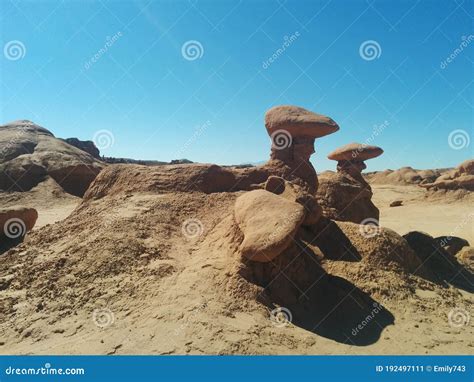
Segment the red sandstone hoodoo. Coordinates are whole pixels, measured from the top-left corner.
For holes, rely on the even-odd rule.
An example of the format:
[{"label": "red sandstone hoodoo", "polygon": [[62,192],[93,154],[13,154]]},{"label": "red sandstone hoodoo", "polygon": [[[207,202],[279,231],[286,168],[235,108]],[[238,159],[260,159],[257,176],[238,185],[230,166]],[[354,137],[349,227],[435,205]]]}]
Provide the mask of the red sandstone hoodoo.
[{"label": "red sandstone hoodoo", "polygon": [[371,202],[372,194],[372,189],[362,176],[362,172],[366,167],[364,161],[370,159],[380,156],[383,152],[382,148],[358,143],[350,143],[335,150],[328,155],[329,159],[338,161],[337,166],[337,173],[327,175],[321,179],[320,186],[317,193],[317,198],[319,203],[322,207],[326,217],[336,220],[353,222],[358,224],[369,218],[372,224],[377,223],[379,219],[379,211],[375,205]]}]

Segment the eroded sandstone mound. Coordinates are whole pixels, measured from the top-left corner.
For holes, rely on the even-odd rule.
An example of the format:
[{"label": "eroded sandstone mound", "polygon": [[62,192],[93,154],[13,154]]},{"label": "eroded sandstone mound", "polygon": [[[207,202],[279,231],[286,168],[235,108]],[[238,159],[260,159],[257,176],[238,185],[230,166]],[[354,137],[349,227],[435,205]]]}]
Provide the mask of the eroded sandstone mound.
[{"label": "eroded sandstone mound", "polygon": [[474,160],[466,160],[454,169],[440,176],[434,181],[430,183],[427,183],[420,185],[430,191],[442,191],[459,190],[474,191]]},{"label": "eroded sandstone mound", "polygon": [[436,179],[448,170],[444,169],[423,170],[419,170],[408,167],[403,167],[397,170],[389,170],[364,173],[364,177],[369,183],[374,184],[406,185],[430,183],[434,182]]},{"label": "eroded sandstone mound", "polygon": [[81,197],[92,181],[104,166],[101,162],[97,160],[87,153],[57,138],[49,131],[29,121],[17,121],[0,126],[0,191],[28,191],[50,176],[68,193]]}]

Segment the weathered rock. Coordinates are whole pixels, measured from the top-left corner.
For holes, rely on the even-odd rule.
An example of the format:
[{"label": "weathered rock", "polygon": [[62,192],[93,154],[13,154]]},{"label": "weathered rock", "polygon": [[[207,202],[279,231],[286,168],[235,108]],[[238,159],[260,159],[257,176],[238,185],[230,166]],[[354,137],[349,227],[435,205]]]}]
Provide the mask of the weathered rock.
[{"label": "weathered rock", "polygon": [[410,167],[403,167],[397,170],[387,170],[375,172],[370,172],[364,173],[364,177],[370,184],[385,184],[404,185],[419,184],[432,183],[440,176],[448,171],[447,169],[421,170],[414,169]]},{"label": "weathered rock", "polygon": [[377,157],[381,155],[383,151],[380,147],[357,143],[350,143],[335,150],[328,155],[328,159],[339,161],[363,161]]},{"label": "weathered rock", "polygon": [[403,201],[399,199],[392,201],[389,206],[392,207],[396,207],[401,206],[403,205]]},{"label": "weathered rock", "polygon": [[55,138],[51,132],[29,121],[16,121],[0,127],[0,190],[7,191],[28,191],[44,180],[49,175],[67,192],[81,197],[92,181],[105,165],[87,153],[71,145],[60,139]]},{"label": "weathered rock", "polygon": [[343,173],[326,173],[324,176],[320,176],[320,182],[316,197],[323,210],[324,216],[339,221],[347,221],[359,224],[366,219],[372,219],[379,220],[379,211],[375,205],[371,202],[372,190],[368,184]]},{"label": "weathered rock", "polygon": [[448,252],[451,256],[455,256],[463,247],[468,246],[469,246],[469,242],[466,240],[459,237],[451,236],[439,236],[441,237],[436,237],[435,239],[442,248]]},{"label": "weathered rock", "polygon": [[86,140],[84,141],[77,138],[68,138],[64,139],[64,141],[69,144],[83,151],[88,153],[93,157],[97,159],[100,159],[100,152],[93,141]]},{"label": "weathered rock", "polygon": [[39,215],[36,210],[32,208],[28,208],[18,207],[19,208],[0,209],[0,237],[7,239],[20,239],[29,231],[33,228]]},{"label": "weathered rock", "polygon": [[474,291],[473,283],[474,279],[473,274],[468,271],[458,262],[456,257],[452,255],[435,239],[431,236],[423,232],[416,231],[412,231],[403,236],[422,262],[425,268],[431,272],[435,281],[444,283],[445,281],[472,292]]},{"label": "weathered rock", "polygon": [[474,270],[474,247],[466,246],[465,245],[456,255],[456,257],[460,263],[468,267],[469,269]]},{"label": "weathered rock", "polygon": [[437,191],[440,190],[459,190],[474,191],[474,160],[467,160],[460,164],[459,166],[437,178],[434,182],[430,183],[421,184],[419,185],[429,190]]},{"label": "weathered rock", "polygon": [[278,195],[283,193],[285,190],[285,181],[283,178],[276,176],[270,176],[267,180],[264,189],[268,191]]},{"label": "weathered rock", "polygon": [[246,177],[238,179],[232,169],[210,164],[185,164],[181,165],[146,166],[134,165],[115,165],[106,167],[97,177],[84,195],[84,199],[98,199],[108,195],[124,194],[138,192],[160,192],[164,193],[173,192],[201,192],[205,193],[224,192],[232,192],[249,189],[252,183],[259,183],[265,180],[265,176]]},{"label": "weathered rock", "polygon": [[290,245],[293,239],[295,233],[303,221],[305,214],[303,207],[299,204],[288,200],[265,190],[255,190],[245,193],[237,198],[234,208],[234,214],[235,220],[244,237],[243,241],[240,246],[240,252],[246,258],[253,261],[262,262],[267,262],[271,261]]},{"label": "weathered rock", "polygon": [[289,105],[275,106],[266,112],[265,119],[265,126],[270,136],[278,130],[285,130],[293,137],[302,137],[317,138],[336,132],[340,127],[330,118],[326,116],[317,114],[300,107]]},{"label": "weathered rock", "polygon": [[362,159],[369,159],[381,155],[383,150],[375,146],[371,146],[355,143],[353,143],[337,149],[327,156],[329,159],[338,160],[337,173],[326,173],[320,177],[320,183],[316,196],[323,210],[325,216],[336,220],[360,223],[366,219],[370,219],[374,222],[379,220],[379,211],[375,205],[371,202],[372,192],[370,185],[366,182],[361,173],[366,166]]},{"label": "weathered rock", "polygon": [[314,195],[318,186],[317,175],[310,161],[310,157],[314,152],[314,139],[336,132],[340,128],[331,118],[321,115],[313,113],[300,107],[284,105],[275,107],[267,111],[265,118],[265,124],[267,131],[270,136],[272,141],[271,158],[263,167],[272,174],[276,175],[296,184],[310,194]]}]

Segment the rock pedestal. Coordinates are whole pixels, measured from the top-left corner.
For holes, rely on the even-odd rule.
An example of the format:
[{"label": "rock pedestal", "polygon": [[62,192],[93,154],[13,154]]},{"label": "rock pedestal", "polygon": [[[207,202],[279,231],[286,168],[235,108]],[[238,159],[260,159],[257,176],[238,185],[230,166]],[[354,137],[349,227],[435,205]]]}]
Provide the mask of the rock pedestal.
[{"label": "rock pedestal", "polygon": [[328,155],[329,159],[337,161],[337,173],[333,174],[327,174],[321,178],[319,187],[317,193],[317,199],[323,210],[325,216],[334,220],[355,222],[359,224],[365,220],[371,219],[371,223],[376,223],[379,219],[379,211],[375,205],[371,202],[372,192],[371,187],[365,180],[362,175],[362,171],[366,168],[364,161],[378,156],[382,154],[383,150],[378,147],[365,145],[356,143],[352,143],[339,148]]},{"label": "rock pedestal", "polygon": [[265,126],[272,142],[270,160],[263,166],[247,172],[247,178],[256,178],[266,176],[265,180],[255,187],[264,189],[251,191],[237,199],[234,211],[234,218],[244,237],[240,250],[242,255],[251,260],[261,262],[269,262],[290,246],[294,235],[301,225],[312,225],[318,222],[323,213],[315,197],[318,185],[316,172],[309,159],[314,152],[314,139],[336,132],[340,128],[332,119],[295,106],[278,106],[269,110],[265,116]]}]

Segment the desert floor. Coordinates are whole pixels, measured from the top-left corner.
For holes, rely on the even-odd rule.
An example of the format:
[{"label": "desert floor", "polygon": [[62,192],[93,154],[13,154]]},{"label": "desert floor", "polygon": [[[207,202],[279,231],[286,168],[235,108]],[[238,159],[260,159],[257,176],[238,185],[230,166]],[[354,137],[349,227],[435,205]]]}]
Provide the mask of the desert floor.
[{"label": "desert floor", "polygon": [[[382,226],[390,228],[402,235],[414,230],[426,232],[434,237],[443,236],[457,236],[468,240],[471,246],[474,246],[473,203],[473,197],[459,199],[440,196],[436,197],[426,197],[426,192],[423,188],[416,186],[374,185],[372,187],[374,194],[373,201],[380,211],[380,222]],[[389,207],[390,202],[398,199],[402,200],[404,205],[397,207]]]},{"label": "desert floor", "polygon": [[[128,279],[111,278],[97,283],[91,278],[91,289],[84,292],[89,294],[93,306],[93,285],[110,295],[105,301],[114,313],[114,324],[104,329],[98,328],[91,320],[92,307],[78,309],[74,314],[63,315],[59,306],[50,311],[45,310],[22,316],[21,320],[4,327],[7,331],[0,338],[0,354],[15,354],[472,354],[474,350],[474,331],[472,323],[458,327],[451,326],[447,316],[456,306],[470,312],[474,296],[466,291],[452,287],[445,288],[425,282],[413,283],[413,290],[403,298],[382,300],[383,304],[393,316],[393,323],[378,324],[379,316],[370,324],[380,326],[380,337],[366,345],[354,344],[350,337],[343,343],[295,325],[276,326],[270,321],[268,309],[249,301],[248,306],[236,305],[233,297],[226,294],[226,279],[222,277],[229,269],[225,255],[216,251],[206,250],[212,238],[199,248],[186,247],[170,238],[174,253],[185,252],[191,256],[172,255],[168,258],[154,260],[141,268],[139,274]],[[466,221],[472,209],[472,200],[464,199],[426,199],[424,190],[416,186],[376,185],[374,189],[374,200],[381,212],[381,224],[402,234],[412,230],[422,230],[434,236],[451,234],[462,237],[474,243],[472,220]],[[80,203],[80,199],[63,195],[55,199],[41,200],[43,193],[38,189],[28,194],[2,195],[3,204],[30,204],[36,206],[41,217],[35,230],[66,217]],[[145,207],[154,205],[157,197],[133,196],[126,203],[126,217],[139,221]],[[5,298],[18,302],[14,309],[21,311],[23,305],[31,303],[21,297],[25,291],[13,291]],[[400,207],[389,207],[390,202],[401,198],[405,204]],[[204,307],[203,303],[214,289],[219,292]],[[67,306],[70,302],[58,299],[57,303]],[[66,287],[73,293],[74,280]],[[116,207],[117,213],[122,213],[119,203]],[[48,254],[44,253],[44,262],[48,263]],[[46,291],[52,286],[40,285]],[[176,269],[168,276],[169,267]]]}]

